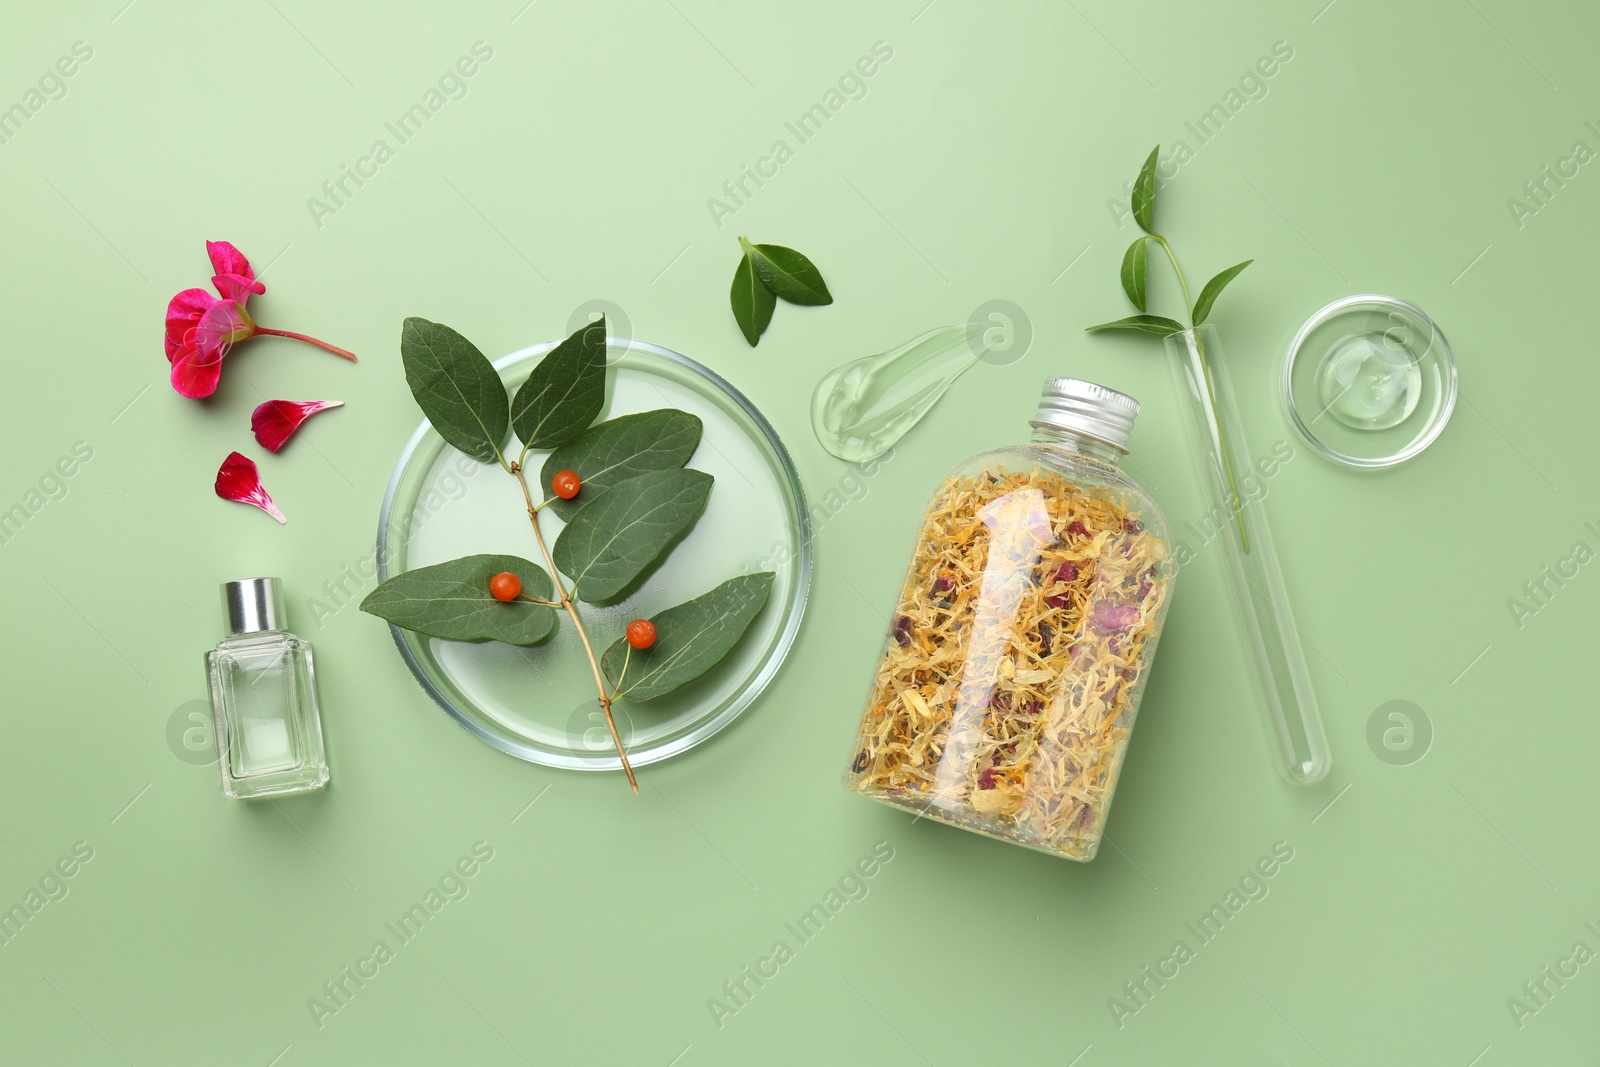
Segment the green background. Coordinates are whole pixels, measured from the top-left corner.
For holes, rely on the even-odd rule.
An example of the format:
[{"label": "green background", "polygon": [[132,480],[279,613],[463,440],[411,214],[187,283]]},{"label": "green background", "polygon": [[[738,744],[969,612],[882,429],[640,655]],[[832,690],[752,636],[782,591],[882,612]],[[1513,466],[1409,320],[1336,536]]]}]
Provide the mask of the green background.
[{"label": "green background", "polygon": [[[675,0],[598,7],[547,1],[358,9],[284,0],[246,6],[100,1],[14,11],[0,46],[0,107],[10,107],[78,40],[94,53],[0,150],[6,340],[0,510],[21,503],[77,441],[93,455],[0,549],[6,735],[0,746],[0,906],[18,902],[80,840],[94,856],[0,953],[0,1059],[80,1064],[623,1063],[1483,1064],[1595,1063],[1600,964],[1587,964],[1520,1021],[1506,1002],[1600,928],[1600,860],[1593,849],[1597,568],[1585,565],[1519,626],[1507,602],[1582,542],[1600,548],[1591,304],[1600,179],[1587,165],[1518,220],[1506,201],[1583,141],[1600,149],[1592,6],[1464,3],[821,3],[783,7]],[[1462,400],[1444,436],[1416,462],[1376,476],[1335,469],[1301,448],[1272,483],[1268,506],[1336,759],[1327,781],[1298,791],[1273,772],[1213,545],[1185,569],[1100,859],[1084,867],[908,818],[850,796],[837,784],[921,504],[944,470],[975,450],[1022,439],[1041,377],[1073,373],[1144,400],[1132,457],[1174,525],[1203,513],[1160,345],[1147,338],[1086,338],[1082,326],[1126,313],[1115,270],[1133,228],[1109,209],[1153,142],[1195,153],[1158,195],[1158,220],[1196,277],[1256,257],[1217,308],[1253,450],[1291,436],[1274,398],[1282,346],[1302,318],[1333,297],[1371,290],[1413,299],[1439,319],[1462,366]],[[771,692],[712,744],[644,772],[640,798],[615,775],[562,774],[504,757],[456,727],[418,690],[382,624],[349,606],[316,626],[301,605],[370,552],[382,490],[417,415],[399,370],[398,324],[411,313],[456,325],[492,356],[565,333],[575,308],[597,298],[622,308],[634,334],[708,363],[762,406],[792,449],[819,515],[814,596],[799,642]],[[223,800],[215,774],[168,734],[204,694],[201,653],[219,637],[218,582],[256,572],[284,576],[297,630],[316,644],[333,783],[325,794],[260,806]],[[825,369],[965,316],[991,298],[1020,306],[1033,339],[1019,361],[972,371],[859,492],[811,436],[803,400]],[[355,366],[288,341],[258,339],[230,357],[219,395],[197,404],[168,388],[157,323],[172,292],[206,282],[205,238],[233,240],[266,275],[258,318],[357,350]],[[838,303],[818,310],[782,305],[758,350],[743,344],[726,306],[739,235],[800,247],[822,267]],[[494,851],[468,886],[319,1028],[307,1005],[479,841]],[[249,439],[248,413],[264,396],[346,399],[275,458]],[[1209,945],[1185,930],[1280,841],[1294,857]],[[289,525],[211,496],[216,465],[234,447],[256,457]],[[880,841],[895,857],[807,945],[785,931]],[[479,40],[494,53],[408,144],[384,130]],[[786,129],[879,40],[894,54],[807,144]],[[1294,54],[1207,144],[1187,129],[1281,40]],[[1182,938],[1196,955],[1119,1029],[1106,1003]],[[719,1028],[706,1003],[783,938],[796,955]],[[383,137],[395,154],[333,214],[314,220],[306,202]],[[794,155],[719,226],[706,202],[783,139]],[[1433,738],[1397,755],[1368,745],[1368,718],[1396,699]],[[1154,310],[1173,310],[1174,289],[1153,269]]]}]

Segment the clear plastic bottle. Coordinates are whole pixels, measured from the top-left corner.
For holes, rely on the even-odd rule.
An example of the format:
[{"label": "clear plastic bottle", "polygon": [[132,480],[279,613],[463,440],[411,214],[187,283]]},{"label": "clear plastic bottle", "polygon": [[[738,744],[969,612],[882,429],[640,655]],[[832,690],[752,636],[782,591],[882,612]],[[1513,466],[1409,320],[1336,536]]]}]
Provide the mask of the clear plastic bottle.
[{"label": "clear plastic bottle", "polygon": [[262,797],[320,789],[329,779],[317,699],[311,646],[282,627],[278,578],[253,578],[223,584],[223,598],[229,622],[229,636],[205,656],[220,755],[222,787],[230,798]]},{"label": "clear plastic bottle", "polygon": [[1030,443],[983,452],[955,468],[929,504],[852,753],[845,785],[863,795],[974,831],[1084,862],[1094,858],[1176,577],[1168,528],[1155,503],[1119,467],[1139,404],[1131,397],[1076,378],[1052,378],[1045,383]]}]

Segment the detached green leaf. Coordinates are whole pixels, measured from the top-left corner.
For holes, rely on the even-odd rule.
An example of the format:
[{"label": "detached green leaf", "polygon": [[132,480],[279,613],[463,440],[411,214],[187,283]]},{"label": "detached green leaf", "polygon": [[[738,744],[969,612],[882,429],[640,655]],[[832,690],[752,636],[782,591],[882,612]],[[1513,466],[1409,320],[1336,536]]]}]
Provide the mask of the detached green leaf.
[{"label": "detached green leaf", "polygon": [[[548,508],[566,520],[612,485],[631,477],[648,472],[677,469],[689,461],[701,440],[703,425],[697,416],[675,409],[662,409],[623,416],[599,423],[549,454],[539,474]],[[570,502],[553,497],[552,480],[556,472],[569,469],[580,475],[581,494]]]},{"label": "detached green leaf", "polygon": [[525,446],[532,448],[551,448],[570,440],[588,428],[601,411],[605,398],[606,330],[603,316],[579,329],[546,354],[517,393],[511,409],[511,423]]},{"label": "detached green leaf", "polygon": [[790,248],[773,244],[753,244],[741,236],[739,240],[759,279],[773,294],[789,302],[800,305],[830,305],[834,301],[818,269],[806,256]]},{"label": "detached green leaf", "polygon": [[657,630],[657,641],[648,650],[633,650],[630,660],[626,638],[620,638],[607,649],[602,659],[603,670],[614,680],[628,663],[621,696],[633,701],[649,700],[663,695],[700,676],[721,660],[739,641],[768,598],[774,577],[773,572],[761,572],[732,578],[703,595],[657,614],[652,620]]},{"label": "detached green leaf", "polygon": [[1141,236],[1132,243],[1125,254],[1121,269],[1122,284],[1131,302],[1141,312],[1146,311],[1147,237]]},{"label": "detached green leaf", "polygon": [[1152,219],[1156,172],[1159,156],[1159,145],[1157,145],[1146,159],[1135,181],[1131,195],[1131,204],[1132,212],[1138,225],[1147,233],[1154,234]]},{"label": "detached green leaf", "polygon": [[1169,318],[1160,316],[1141,314],[1089,327],[1086,332],[1096,332],[1108,330],[1134,330],[1158,334],[1168,334],[1182,332],[1186,329],[1181,323]]},{"label": "detached green leaf", "polygon": [[1248,260],[1225,269],[1207,282],[1195,302],[1193,314],[1193,324],[1198,327],[1205,321],[1217,297],[1226,285],[1254,261]]},{"label": "detached green leaf", "polygon": [[410,389],[428,421],[446,442],[483,463],[501,459],[500,448],[506,437],[510,413],[506,388],[488,359],[468,340],[449,327],[412,316],[403,322],[401,345],[402,359]]},{"label": "detached green leaf", "polygon": [[477,642],[495,640],[515,645],[534,645],[547,639],[556,627],[555,609],[523,599],[504,603],[490,595],[489,579],[502,572],[511,572],[521,579],[523,596],[550,600],[553,589],[551,577],[539,566],[520,557],[483,553],[417,569],[392,577],[373,590],[363,601],[360,609],[411,631],[445,639]]},{"label": "detached green leaf", "polygon": [[658,563],[704,511],[714,478],[694,469],[641,474],[617,483],[579,509],[558,537],[552,553],[556,566],[574,581],[574,594],[583,601],[602,604],[618,597]]},{"label": "detached green leaf", "polygon": [[770,323],[775,308],[776,298],[756,274],[751,257],[747,252],[741,259],[732,284],[730,298],[733,313],[741,331],[750,346],[754,347]]}]

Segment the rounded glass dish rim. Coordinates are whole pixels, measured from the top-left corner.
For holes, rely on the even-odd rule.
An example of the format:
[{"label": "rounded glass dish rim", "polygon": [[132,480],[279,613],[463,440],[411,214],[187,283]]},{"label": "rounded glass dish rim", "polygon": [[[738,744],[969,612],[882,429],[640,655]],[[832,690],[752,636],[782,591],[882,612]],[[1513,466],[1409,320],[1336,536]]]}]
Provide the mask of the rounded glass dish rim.
[{"label": "rounded glass dish rim", "polygon": [[[665,744],[629,758],[633,767],[642,767],[676,756],[701,744],[740,717],[769,686],[792,649],[808,602],[813,569],[810,518],[804,488],[790,453],[769,421],[742,392],[710,368],[668,348],[632,338],[610,338],[607,345],[640,350],[699,376],[719,390],[754,423],[777,458],[783,481],[796,502],[797,566],[795,599],[772,650],[746,687],[719,714]],[[496,749],[527,762],[560,769],[599,772],[621,770],[621,762],[615,755],[600,759],[563,755],[500,735],[462,713],[434,683],[407,643],[405,629],[390,623],[391,636],[417,683],[461,727]],[[380,583],[390,577],[386,539],[395,502],[406,467],[433,428],[425,417],[409,438],[396,463],[381,505],[377,535],[377,579]],[[497,373],[523,359],[547,353],[561,342],[557,339],[526,346],[491,361]]]},{"label": "rounded glass dish rim", "polygon": [[[1324,458],[1351,469],[1366,470],[1384,469],[1408,461],[1421,453],[1437,439],[1451,418],[1458,397],[1458,372],[1451,345],[1437,322],[1420,307],[1404,299],[1378,294],[1356,294],[1332,301],[1311,315],[1299,328],[1287,349],[1281,375],[1281,397],[1286,415],[1302,441]],[[1427,323],[1438,340],[1448,374],[1444,387],[1445,397],[1439,413],[1430,427],[1401,450],[1379,457],[1353,456],[1333,448],[1316,436],[1302,418],[1293,398],[1293,370],[1303,344],[1313,331],[1334,317],[1364,303],[1401,310]]]}]

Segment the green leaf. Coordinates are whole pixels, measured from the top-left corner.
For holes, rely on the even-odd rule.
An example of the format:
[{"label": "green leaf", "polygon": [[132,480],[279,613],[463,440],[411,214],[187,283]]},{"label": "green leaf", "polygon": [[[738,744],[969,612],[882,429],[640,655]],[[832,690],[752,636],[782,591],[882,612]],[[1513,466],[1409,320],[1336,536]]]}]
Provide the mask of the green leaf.
[{"label": "green leaf", "polygon": [[1095,332],[1109,330],[1135,330],[1159,334],[1168,334],[1182,332],[1186,329],[1181,323],[1169,318],[1160,316],[1141,314],[1089,327],[1086,332]]},{"label": "green leaf", "polygon": [[552,555],[556,566],[574,581],[574,596],[593,604],[614,601],[644,576],[689,529],[705,509],[713,481],[711,476],[693,469],[641,474],[619,482],[580,508],[558,536]]},{"label": "green leaf", "polygon": [[1136,221],[1145,232],[1153,235],[1152,220],[1156,170],[1159,156],[1159,144],[1151,152],[1144,163],[1134,183],[1131,195],[1131,208]]},{"label": "green leaf", "polygon": [[739,240],[759,279],[773,294],[789,302],[800,305],[830,305],[834,301],[818,269],[806,256],[790,248],[773,244],[752,244],[742,235]]},{"label": "green leaf", "polygon": [[1132,243],[1125,254],[1121,269],[1122,284],[1131,302],[1141,312],[1146,311],[1146,276],[1147,254],[1146,242],[1149,238],[1142,235]]},{"label": "green leaf", "polygon": [[570,440],[588,428],[601,411],[605,397],[606,340],[604,316],[580,328],[545,355],[516,394],[511,411],[511,420],[518,436],[527,448],[551,448]]},{"label": "green leaf", "polygon": [[503,603],[490,595],[489,582],[496,573],[512,572],[521,579],[523,596],[550,600],[553,588],[550,576],[536,564],[512,555],[479,554],[409,571],[388,579],[366,596],[360,609],[403,628],[434,637],[473,642],[496,640],[515,645],[534,645],[547,639],[556,627],[555,609],[524,599]]},{"label": "green leaf", "polygon": [[[638,474],[681,468],[691,458],[702,437],[702,422],[697,416],[675,409],[662,409],[623,416],[599,423],[549,454],[539,476],[549,508],[566,521],[610,486]],[[579,475],[581,484],[580,496],[569,501],[553,497],[552,480],[555,473],[570,469]]]},{"label": "green leaf", "polygon": [[754,347],[770,323],[775,308],[776,298],[755,273],[751,255],[747,253],[741,259],[732,284],[730,296],[732,311],[742,333],[750,346]]},{"label": "green leaf", "polygon": [[404,319],[401,343],[402,359],[410,389],[428,421],[446,442],[483,463],[501,459],[500,448],[507,436],[509,409],[506,387],[488,359],[468,340],[449,327],[417,317]]},{"label": "green leaf", "polygon": [[1208,316],[1216,298],[1227,284],[1254,261],[1248,260],[1225,269],[1209,280],[1203,288],[1194,305],[1193,322],[1196,327],[1202,324]]},{"label": "green leaf", "polygon": [[629,652],[626,638],[620,638],[605,651],[601,665],[609,677],[616,680],[626,659],[628,665],[621,695],[636,702],[656,698],[701,675],[721,660],[738,642],[768,598],[774,577],[773,572],[761,572],[734,577],[703,595],[659,613],[651,620],[657,628],[657,641],[648,649]]}]

